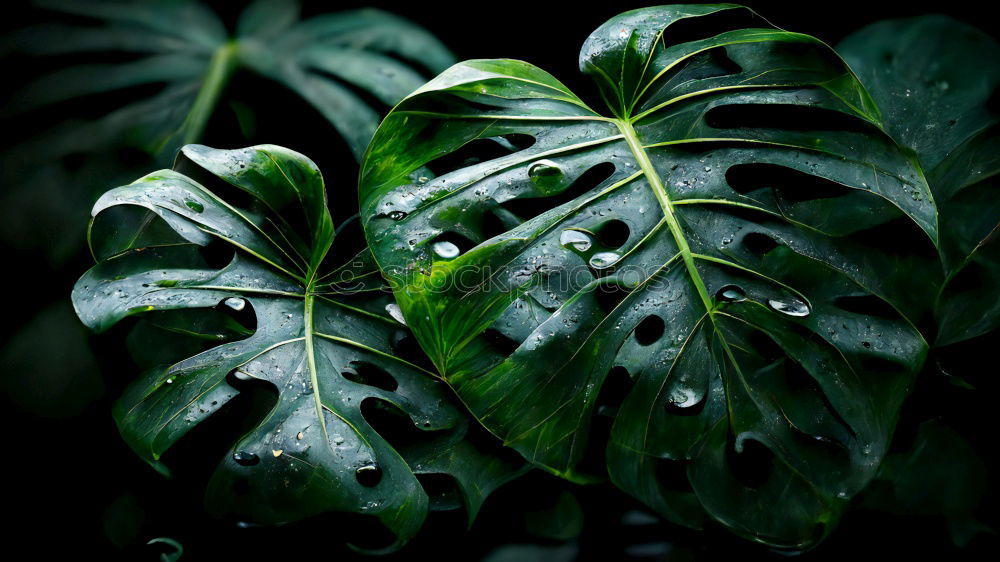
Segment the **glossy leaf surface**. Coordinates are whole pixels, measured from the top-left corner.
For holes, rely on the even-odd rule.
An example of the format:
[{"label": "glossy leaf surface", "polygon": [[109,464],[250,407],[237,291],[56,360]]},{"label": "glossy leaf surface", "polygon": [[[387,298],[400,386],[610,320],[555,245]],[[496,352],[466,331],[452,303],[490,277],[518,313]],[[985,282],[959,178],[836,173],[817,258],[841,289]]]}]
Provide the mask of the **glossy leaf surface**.
[{"label": "glossy leaf surface", "polygon": [[[544,70],[518,60],[471,60],[452,67],[402,101],[381,125],[362,164],[361,214],[373,254],[392,284],[405,318],[440,373],[484,425],[535,464],[571,479],[589,478],[579,467],[585,457],[604,454],[611,480],[671,520],[698,527],[706,515],[757,541],[789,549],[807,548],[826,535],[848,499],[872,479],[888,444],[900,404],[927,345],[901,312],[917,309],[913,302],[888,302],[891,292],[876,271],[896,262],[859,242],[868,230],[892,220],[912,221],[931,242],[937,239],[937,214],[927,186],[908,154],[883,132],[880,114],[857,78],[827,46],[812,37],[772,28],[748,10],[730,4],[646,8],[621,14],[598,28],[582,45],[580,67],[600,89],[606,111],[596,111]],[[593,420],[613,415],[610,440],[590,437]]]},{"label": "glossy leaf surface", "polygon": [[[347,511],[375,516],[403,542],[418,530],[428,510],[428,497],[415,474],[444,474],[456,479],[471,516],[493,489],[516,475],[518,467],[494,459],[463,442],[467,424],[442,381],[400,355],[409,332],[393,316],[395,308],[366,252],[334,268],[329,253],[334,237],[323,180],[315,165],[302,155],[272,144],[227,151],[192,144],[183,149],[184,157],[210,184],[172,170],[162,170],[106,193],[94,206],[90,245],[99,262],[77,282],[72,299],[82,322],[99,332],[132,315],[144,315],[130,337],[130,348],[148,370],[130,386],[115,408],[115,418],[124,438],[139,455],[156,466],[164,453],[193,428],[227,405],[243,389],[257,384],[277,392],[271,411],[236,442],[216,471],[208,490],[209,504],[220,513],[234,513],[264,523],[284,522],[327,511]],[[375,420],[387,418],[403,431],[401,442],[390,443]]]},{"label": "glossy leaf surface", "polygon": [[[47,9],[85,18],[81,24],[28,29],[13,39],[14,49],[37,55],[88,54],[97,62],[111,54],[126,55],[126,62],[81,64],[44,76],[24,89],[9,111],[27,111],[89,96],[125,92],[125,105],[116,97],[116,107],[105,116],[86,124],[74,123],[42,141],[48,158],[79,150],[82,144],[93,150],[122,142],[171,159],[181,145],[199,140],[234,73],[245,68],[284,85],[315,107],[337,130],[357,156],[361,155],[376,127],[381,113],[426,80],[425,72],[439,72],[454,61],[448,50],[425,30],[404,19],[379,10],[365,9],[325,14],[299,21],[299,3],[293,0],[264,0],[252,3],[242,12],[232,35],[212,9],[196,2],[66,2],[57,0],[40,3]],[[145,96],[154,85],[162,87],[149,97],[129,96],[129,89]]]},{"label": "glossy leaf surface", "polygon": [[995,242],[1000,225],[1000,188],[996,179],[1000,169],[1000,105],[997,98],[1000,85],[1000,45],[992,37],[966,24],[941,15],[878,22],[850,35],[837,48],[866,85],[882,111],[887,131],[900,143],[915,151],[940,210],[941,256],[944,278],[936,281],[939,295],[932,302],[938,326],[936,345],[947,345],[979,336],[1000,325],[1000,246]]}]

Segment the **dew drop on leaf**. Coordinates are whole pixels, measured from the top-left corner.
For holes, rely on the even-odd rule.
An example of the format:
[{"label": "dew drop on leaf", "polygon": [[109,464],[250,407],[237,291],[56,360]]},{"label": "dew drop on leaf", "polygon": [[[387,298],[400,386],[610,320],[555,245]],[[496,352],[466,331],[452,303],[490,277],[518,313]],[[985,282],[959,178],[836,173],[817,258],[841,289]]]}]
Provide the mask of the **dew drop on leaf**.
[{"label": "dew drop on leaf", "polygon": [[716,294],[718,300],[724,302],[740,302],[746,300],[746,295],[743,289],[735,285],[727,285],[718,290],[717,295]]},{"label": "dew drop on leaf", "polygon": [[389,303],[385,307],[386,312],[395,320],[401,324],[406,325],[406,323],[400,308],[397,304],[393,303]]},{"label": "dew drop on leaf", "polygon": [[810,308],[806,303],[800,300],[792,298],[786,299],[771,299],[767,302],[771,308],[780,313],[790,316],[801,317],[810,315]]},{"label": "dew drop on leaf", "polygon": [[230,297],[225,300],[224,304],[231,309],[238,312],[244,309],[246,304],[244,299],[236,297]]},{"label": "dew drop on leaf", "polygon": [[451,259],[457,257],[461,250],[453,243],[446,241],[440,241],[433,244],[433,251],[438,256],[445,259]]},{"label": "dew drop on leaf", "polygon": [[246,451],[238,451],[233,454],[233,458],[236,463],[245,466],[252,466],[258,464],[260,460],[256,454]]},{"label": "dew drop on leaf", "polygon": [[562,183],[563,173],[562,169],[556,163],[546,159],[535,162],[528,168],[528,175],[533,184],[541,190],[546,193],[556,188]]},{"label": "dew drop on leaf", "polygon": [[584,252],[590,249],[592,241],[589,235],[579,230],[568,229],[563,231],[560,237],[560,243],[562,246],[575,251]]},{"label": "dew drop on leaf", "polygon": [[589,262],[591,266],[597,269],[601,269],[609,267],[621,259],[621,255],[615,252],[600,252],[595,254],[590,258]]}]

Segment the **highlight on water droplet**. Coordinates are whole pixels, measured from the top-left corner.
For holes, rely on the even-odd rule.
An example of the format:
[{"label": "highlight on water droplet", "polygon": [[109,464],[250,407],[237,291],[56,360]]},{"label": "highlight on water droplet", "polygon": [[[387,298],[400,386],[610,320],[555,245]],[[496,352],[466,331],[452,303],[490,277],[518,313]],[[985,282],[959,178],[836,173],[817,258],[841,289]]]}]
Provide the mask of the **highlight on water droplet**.
[{"label": "highlight on water droplet", "polygon": [[405,212],[396,210],[387,214],[389,218],[395,221],[400,221],[408,215]]},{"label": "highlight on water droplet", "polygon": [[390,303],[385,306],[386,312],[395,320],[401,324],[406,325],[404,317],[399,306],[395,303]]},{"label": "highlight on water droplet", "polygon": [[786,298],[784,299],[771,299],[767,302],[771,308],[778,312],[789,316],[802,317],[810,315],[810,309],[807,303],[795,298]]},{"label": "highlight on water droplet", "polygon": [[679,408],[683,409],[691,407],[695,405],[699,402],[699,397],[692,389],[680,387],[675,389],[670,395],[669,400],[668,407]]},{"label": "highlight on water droplet", "polygon": [[745,292],[741,287],[734,285],[726,285],[719,289],[716,294],[717,300],[724,302],[738,302],[745,301],[747,298]]},{"label": "highlight on water droplet", "polygon": [[592,244],[592,238],[585,232],[573,229],[567,229],[562,232],[560,236],[560,245],[569,249],[581,252],[585,252],[591,248]]},{"label": "highlight on water droplet", "polygon": [[252,466],[258,464],[260,461],[259,457],[255,454],[247,451],[238,451],[233,454],[234,461],[242,466]]},{"label": "highlight on water droplet", "polygon": [[457,257],[460,253],[459,247],[453,243],[448,241],[441,241],[434,243],[432,247],[435,254],[440,257],[446,259],[451,259]]},{"label": "highlight on water droplet", "polygon": [[237,312],[242,311],[245,307],[246,303],[244,299],[236,297],[231,297],[224,300],[224,305]]},{"label": "highlight on water droplet", "polygon": [[532,183],[537,187],[546,192],[556,187],[562,183],[563,175],[563,170],[553,161],[546,159],[536,161],[528,168],[528,176]]},{"label": "highlight on water droplet", "polygon": [[600,252],[595,254],[590,258],[589,263],[591,266],[597,269],[603,269],[612,266],[620,260],[622,256],[616,252]]}]

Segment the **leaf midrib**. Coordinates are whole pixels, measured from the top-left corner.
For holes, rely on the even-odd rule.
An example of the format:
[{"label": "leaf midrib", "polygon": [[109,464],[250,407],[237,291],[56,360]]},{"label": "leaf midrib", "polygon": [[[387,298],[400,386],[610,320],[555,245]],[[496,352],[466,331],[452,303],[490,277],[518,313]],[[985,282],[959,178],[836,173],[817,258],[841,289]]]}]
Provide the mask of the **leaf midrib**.
[{"label": "leaf midrib", "polygon": [[662,181],[640,141],[630,121],[626,120],[616,120],[616,124],[623,135],[633,155],[640,167],[663,212],[665,219],[677,246],[690,278],[710,316],[713,309],[713,304],[706,287],[695,265],[695,259],[685,236],[677,219],[673,208],[673,204],[667,193]]}]

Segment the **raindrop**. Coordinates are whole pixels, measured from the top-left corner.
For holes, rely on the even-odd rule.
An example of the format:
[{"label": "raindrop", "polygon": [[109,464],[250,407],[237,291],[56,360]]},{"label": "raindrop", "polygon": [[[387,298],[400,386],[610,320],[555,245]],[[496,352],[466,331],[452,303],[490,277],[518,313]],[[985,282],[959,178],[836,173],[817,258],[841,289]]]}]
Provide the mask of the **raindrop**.
[{"label": "raindrop", "polygon": [[771,299],[767,302],[771,308],[780,313],[791,316],[800,317],[808,316],[810,313],[810,308],[806,303],[800,300],[792,298],[782,300],[776,299]]},{"label": "raindrop", "polygon": [[692,390],[688,388],[676,388],[669,398],[669,406],[682,409],[691,407],[697,404],[699,400],[697,394]]},{"label": "raindrop", "polygon": [[388,213],[389,218],[395,221],[399,221],[406,217],[407,213],[398,210]]},{"label": "raindrop", "polygon": [[451,259],[457,257],[460,253],[460,248],[451,242],[445,241],[440,241],[433,244],[433,250],[435,254],[444,259]]},{"label": "raindrop", "polygon": [[621,259],[621,255],[615,252],[600,252],[595,254],[590,258],[589,262],[591,266],[597,269],[603,269],[611,266]]},{"label": "raindrop", "polygon": [[717,300],[724,302],[740,302],[746,300],[746,295],[744,291],[741,287],[734,285],[727,285],[718,290],[716,296]]},{"label": "raindrop", "polygon": [[236,463],[245,466],[252,466],[258,464],[260,460],[256,454],[246,451],[238,451],[233,454],[233,458]]},{"label": "raindrop", "polygon": [[401,324],[406,325],[406,323],[400,308],[397,304],[393,303],[389,303],[385,307],[386,312],[395,320]]},{"label": "raindrop", "polygon": [[362,486],[371,487],[377,485],[380,481],[383,473],[377,464],[372,463],[372,464],[363,465],[357,469],[355,475],[357,480]]},{"label": "raindrop", "polygon": [[563,175],[562,169],[554,162],[550,160],[544,159],[533,163],[528,170],[528,175],[533,184],[542,190],[546,192],[558,186],[561,182]]},{"label": "raindrop", "polygon": [[238,312],[244,310],[246,303],[244,299],[236,297],[232,297],[225,299],[224,304],[231,309]]},{"label": "raindrop", "polygon": [[187,207],[196,212],[200,213],[204,211],[204,205],[199,202],[191,200],[186,200],[185,203]]},{"label": "raindrop", "polygon": [[568,229],[563,231],[560,237],[560,244],[564,247],[577,251],[582,252],[589,250],[592,245],[592,241],[589,235],[584,232],[577,230]]}]

